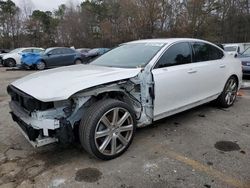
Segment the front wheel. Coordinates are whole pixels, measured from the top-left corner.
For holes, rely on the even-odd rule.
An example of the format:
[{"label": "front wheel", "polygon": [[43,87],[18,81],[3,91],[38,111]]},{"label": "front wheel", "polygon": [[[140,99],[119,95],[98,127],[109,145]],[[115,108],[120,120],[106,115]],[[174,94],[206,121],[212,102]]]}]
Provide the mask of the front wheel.
[{"label": "front wheel", "polygon": [[117,100],[111,99],[98,102],[88,109],[82,120],[80,124],[79,131],[79,135],[80,141],[84,149],[92,155],[100,159],[105,160],[109,160],[118,157],[124,153],[130,145],[132,141],[135,132],[136,126],[136,119],[134,111],[130,106],[123,102]]},{"label": "front wheel", "polygon": [[16,65],[16,61],[14,59],[10,58],[8,60],[7,58],[4,62],[4,65],[8,67],[15,67]]},{"label": "front wheel", "polygon": [[217,101],[220,107],[227,108],[233,105],[236,99],[238,88],[238,82],[236,78],[236,77],[233,76],[229,78],[225,86],[223,91],[219,97],[218,97]]},{"label": "front wheel", "polygon": [[82,64],[82,60],[78,59],[76,59],[74,63],[77,65],[78,64]]},{"label": "front wheel", "polygon": [[46,66],[45,62],[41,61],[39,61],[36,65],[36,69],[39,70],[44,70]]}]

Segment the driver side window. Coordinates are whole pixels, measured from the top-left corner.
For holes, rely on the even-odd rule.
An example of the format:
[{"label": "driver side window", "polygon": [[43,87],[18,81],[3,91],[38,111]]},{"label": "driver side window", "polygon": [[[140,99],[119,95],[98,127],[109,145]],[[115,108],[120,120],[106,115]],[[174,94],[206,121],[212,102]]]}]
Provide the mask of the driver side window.
[{"label": "driver side window", "polygon": [[166,67],[179,65],[191,63],[191,50],[190,45],[186,42],[183,42],[175,44],[172,46],[165,52],[157,63],[155,67],[156,68],[162,68]]},{"label": "driver side window", "polygon": [[59,49],[55,49],[49,52],[51,53],[49,54],[53,55],[57,55],[61,54],[61,50]]}]

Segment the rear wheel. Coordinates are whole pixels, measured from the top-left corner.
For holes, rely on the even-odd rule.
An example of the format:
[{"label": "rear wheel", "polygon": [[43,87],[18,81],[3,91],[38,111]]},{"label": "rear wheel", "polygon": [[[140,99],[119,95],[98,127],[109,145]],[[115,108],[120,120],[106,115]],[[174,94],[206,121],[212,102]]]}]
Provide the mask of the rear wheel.
[{"label": "rear wheel", "polygon": [[238,88],[238,82],[236,77],[233,76],[229,78],[225,86],[223,91],[219,97],[218,97],[217,101],[220,107],[227,108],[233,105],[236,99]]},{"label": "rear wheel", "polygon": [[15,67],[16,65],[16,61],[14,59],[10,58],[8,60],[7,58],[4,62],[4,65],[8,67]]},{"label": "rear wheel", "polygon": [[78,59],[76,59],[75,62],[75,64],[82,64],[82,60]]},{"label": "rear wheel", "polygon": [[39,70],[44,70],[46,66],[45,62],[43,61],[39,61],[36,65],[36,69]]},{"label": "rear wheel", "polygon": [[133,110],[130,106],[123,102],[117,100],[110,99],[98,102],[88,109],[80,124],[79,131],[79,135],[80,141],[85,150],[95,157],[104,160],[109,160],[117,157],[123,154],[131,144],[135,132],[136,126],[136,121],[135,114]]}]

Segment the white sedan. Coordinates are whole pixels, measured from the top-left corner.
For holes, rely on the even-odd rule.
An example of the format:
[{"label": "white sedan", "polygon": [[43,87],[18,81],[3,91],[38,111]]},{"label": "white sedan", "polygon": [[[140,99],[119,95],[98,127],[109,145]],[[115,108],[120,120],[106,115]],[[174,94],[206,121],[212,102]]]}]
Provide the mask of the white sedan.
[{"label": "white sedan", "polygon": [[28,48],[18,48],[14,50],[13,50],[10,52],[5,54],[1,54],[0,58],[1,62],[0,63],[4,64],[2,65],[4,66],[11,67],[15,67],[16,65],[20,65],[21,63],[22,54],[25,53],[39,53],[45,50],[42,48],[38,48],[30,47]]},{"label": "white sedan", "polygon": [[116,158],[126,151],[132,141],[136,128],[149,125],[155,121],[214,100],[222,107],[226,108],[232,106],[236,98],[237,93],[242,81],[242,73],[241,62],[226,53],[214,44],[202,40],[182,39],[156,39],[135,41],[123,44],[100,57],[88,65],[77,65],[39,72],[20,79],[8,86],[8,92],[11,97],[10,107],[13,120],[19,124],[20,129],[33,146],[37,147],[55,142],[70,143],[78,137],[84,149],[97,158],[105,160]]}]

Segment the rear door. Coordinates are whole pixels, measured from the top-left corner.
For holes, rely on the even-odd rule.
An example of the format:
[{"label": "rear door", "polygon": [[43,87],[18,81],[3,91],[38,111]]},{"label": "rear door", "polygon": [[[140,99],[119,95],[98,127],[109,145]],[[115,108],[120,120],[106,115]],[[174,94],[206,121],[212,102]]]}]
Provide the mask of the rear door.
[{"label": "rear door", "polygon": [[64,48],[63,51],[63,64],[61,65],[70,65],[74,64],[74,62],[76,54],[75,50],[68,48]]},{"label": "rear door", "polygon": [[198,72],[195,68],[192,62],[192,52],[190,44],[187,42],[180,42],[176,43],[169,47],[159,60],[156,65],[152,71],[155,87],[154,113],[155,120],[162,118],[168,115],[172,111],[177,110],[182,107],[192,103],[196,101],[198,93],[197,92],[197,86]]},{"label": "rear door", "polygon": [[197,101],[205,99],[211,97],[220,93],[223,89],[225,84],[226,76],[226,71],[227,65],[225,61],[223,61],[224,54],[222,50],[210,44],[202,42],[192,42],[191,45],[193,49],[193,60],[194,64],[193,66],[197,72],[198,79],[196,81],[197,86],[196,89],[197,94],[196,92]]}]

